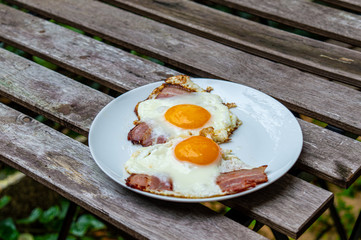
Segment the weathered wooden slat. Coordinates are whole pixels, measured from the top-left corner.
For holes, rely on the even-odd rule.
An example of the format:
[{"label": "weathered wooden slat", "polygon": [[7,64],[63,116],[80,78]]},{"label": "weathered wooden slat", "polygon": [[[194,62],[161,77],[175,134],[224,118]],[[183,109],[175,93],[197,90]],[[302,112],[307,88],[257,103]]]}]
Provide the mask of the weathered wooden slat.
[{"label": "weathered wooden slat", "polygon": [[[139,239],[267,239],[262,236],[239,224],[198,204],[179,204],[161,201],[143,197],[123,188],[106,176],[96,165],[92,158],[88,147],[34,120],[27,116],[0,104],[0,159],[69,199]],[[324,199],[319,199],[327,204],[329,202],[326,197],[330,197],[330,193],[323,193]]]},{"label": "weathered wooden slat", "polygon": [[356,11],[361,12],[361,2],[358,0],[322,0],[325,2],[338,6],[346,8],[352,10],[352,11]]},{"label": "weathered wooden slat", "polygon": [[361,151],[361,142],[353,139],[342,136],[339,134],[313,124],[300,120],[299,121],[301,127],[304,139],[302,152],[297,164],[298,167],[318,177],[342,187],[347,188],[361,175],[361,165],[360,161]]},{"label": "weathered wooden slat", "polygon": [[330,78],[345,82],[357,86],[361,87],[361,53],[319,41],[293,34],[273,28],[219,11],[213,9],[187,0],[162,0],[158,1],[148,0],[105,0],[106,2],[165,23],[199,35],[251,53],[260,56]]},{"label": "weathered wooden slat", "polygon": [[[99,110],[109,102],[112,98],[94,90],[84,86],[56,73],[4,50],[0,48],[0,93],[21,104],[54,120],[62,123],[74,130],[87,135],[91,123]],[[361,175],[360,168],[361,164],[358,160],[361,153],[361,144],[358,142],[307,122],[300,120],[301,125],[304,137],[304,148],[298,163],[299,167],[308,171],[315,175],[340,186],[346,187],[353,183],[356,178]]]},{"label": "weathered wooden slat", "polygon": [[[266,188],[262,191],[259,191],[239,198],[238,201],[223,201],[224,204],[233,208],[238,209],[243,213],[249,216],[253,217],[254,212],[262,211],[262,213],[266,216],[273,213],[263,211],[277,211],[281,212],[285,211],[291,211],[294,217],[281,219],[281,218],[277,219],[278,225],[285,228],[273,228],[281,232],[286,232],[288,236],[292,236],[293,238],[297,238],[309,227],[311,223],[319,217],[319,212],[311,216],[307,216],[302,212],[309,211],[309,208],[314,209],[326,209],[329,207],[328,203],[320,204],[324,196],[320,199],[315,199],[321,196],[315,196],[311,199],[311,202],[305,202],[295,205],[291,203],[291,207],[285,210],[284,206],[278,200],[271,197],[273,189],[279,189],[285,197],[291,199],[294,197],[300,199],[307,197],[318,191],[322,191],[324,195],[328,192],[313,185],[311,187],[300,179],[287,174],[282,179],[282,181],[278,181],[272,185],[272,188]],[[253,205],[255,201],[259,205],[265,205],[272,206],[272,209],[254,209]],[[297,228],[298,235],[291,235],[297,225],[298,229]],[[261,222],[268,224],[268,219],[264,218]],[[293,199],[294,204],[299,200]],[[333,199],[331,195],[329,199]],[[311,219],[303,219],[306,217]],[[286,212],[283,214],[286,215]]]},{"label": "weathered wooden slat", "polygon": [[[38,65],[0,48],[0,94],[25,106],[26,107],[54,120],[72,129],[85,135],[88,133],[91,123],[96,115],[112,98],[93,89],[70,79],[58,73],[42,68]],[[82,96],[92,96],[90,105],[89,99]],[[56,117],[53,116],[53,112],[57,112]]]},{"label": "weathered wooden slat", "polygon": [[118,91],[123,92],[143,85],[178,73],[175,71],[126,52],[119,49],[97,41],[86,36],[80,35],[61,27],[39,18],[34,17],[0,3],[0,41],[4,41],[37,56],[53,62],[58,65],[75,73],[86,77]]},{"label": "weathered wooden slat", "polygon": [[289,25],[311,32],[337,40],[349,43],[353,45],[361,46],[361,33],[359,30],[361,27],[361,16],[330,7],[315,3],[316,2],[305,0],[276,0],[272,1],[262,0],[210,0],[213,2],[219,3],[239,10],[244,11],[269,19]]},{"label": "weathered wooden slat", "polygon": [[[260,90],[280,100],[290,109],[329,123],[357,134],[361,134],[361,123],[357,113],[361,108],[361,102],[358,91],[340,85],[301,71],[257,57],[223,45],[153,21],[99,2],[88,0],[79,0],[75,2],[68,0],[47,1],[33,0],[10,0],[15,3],[47,16],[54,18],[100,36],[113,42],[157,58],[195,74],[207,77],[211,76],[241,83]],[[94,9],[100,10],[94,13]]]},{"label": "weathered wooden slat", "polygon": [[[11,92],[11,96],[13,100],[22,99],[21,103],[27,102],[29,105],[33,105],[37,108],[41,108],[43,112],[47,111],[48,115],[55,119],[63,117],[70,117],[69,122],[73,122],[72,116],[78,116],[79,121],[78,125],[83,125],[82,129],[85,131],[89,130],[90,122],[82,122],[81,119],[86,119],[90,121],[95,118],[96,113],[92,112],[99,110],[98,106],[105,105],[110,99],[102,99],[104,94],[96,91],[88,91],[83,89],[77,85],[72,85],[77,91],[73,92],[65,86],[74,80],[66,78],[58,74],[9,52],[0,49],[1,56],[5,56],[3,60],[0,56],[0,66],[5,66],[2,70],[0,67],[0,74],[6,70],[12,74],[6,74],[5,77],[0,76],[0,93],[5,92]],[[291,227],[285,226],[273,226],[271,222],[278,222],[278,219],[284,219],[291,216],[278,215],[279,211],[275,211],[272,215],[263,215],[261,211],[254,215],[259,215],[259,219],[267,218],[271,227],[275,227],[278,229],[285,229],[285,233],[295,237],[302,230],[301,226],[295,225]],[[285,206],[293,206],[294,196],[290,199],[280,194],[278,201],[282,201]],[[313,209],[310,208],[308,213],[302,212],[305,216],[299,221],[297,219],[293,220],[300,225],[304,219],[312,220],[311,216],[314,214]],[[49,86],[44,90],[41,86],[39,90],[28,86],[29,84],[42,86],[44,85]],[[68,114],[64,116],[63,111],[58,108],[53,106],[57,104],[68,110]],[[73,107],[68,107],[70,104],[80,100],[83,99]],[[58,93],[59,85],[63,84],[64,90]],[[311,201],[303,196],[299,201]],[[255,205],[254,208],[260,209],[262,206]],[[273,190],[274,194],[278,194],[277,190]],[[22,66],[28,64],[25,70]],[[88,110],[93,107],[98,110]],[[315,196],[311,195],[308,197],[315,198]],[[34,74],[38,73],[38,79]],[[13,90],[13,86],[16,86],[15,90]],[[292,217],[293,213],[289,212]],[[42,104],[34,104],[39,102]],[[84,108],[81,112],[78,111]]]},{"label": "weathered wooden slat", "polygon": [[[224,217],[212,213],[195,204],[177,204],[154,200],[140,196],[124,189],[104,175],[93,161],[87,147],[37,122],[26,116],[0,104],[0,136],[1,158],[7,163],[17,168],[33,178],[58,192],[126,231],[153,239],[167,239],[171,238],[202,239],[209,237],[213,239],[224,239],[249,236],[253,239],[261,239],[258,235],[249,231]],[[293,237],[299,236],[303,231],[303,224],[311,224],[317,215],[321,214],[332,200],[333,194],[321,189],[290,175],[287,175],[282,179],[264,190],[246,197],[226,201],[225,203],[243,211],[253,213],[253,217],[263,216],[262,220],[273,227],[273,215],[279,215],[278,224],[282,226],[276,229]],[[282,212],[281,216],[277,212]]]}]

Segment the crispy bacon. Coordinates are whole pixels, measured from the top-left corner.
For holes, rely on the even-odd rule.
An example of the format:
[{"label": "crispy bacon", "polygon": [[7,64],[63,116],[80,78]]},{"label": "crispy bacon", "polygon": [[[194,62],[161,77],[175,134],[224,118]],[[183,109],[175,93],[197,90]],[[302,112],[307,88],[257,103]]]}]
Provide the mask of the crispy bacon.
[{"label": "crispy bacon", "polygon": [[[220,187],[222,191],[228,194],[232,194],[244,191],[254,187],[258,184],[263,183],[269,181],[265,172],[267,165],[265,165],[260,167],[251,169],[243,169],[225,173],[220,174],[217,178],[216,182]],[[160,191],[164,190],[173,191],[173,187],[172,180],[168,178],[162,179],[157,177],[144,174],[131,174],[126,180],[126,185],[130,187],[144,191]]]},{"label": "crispy bacon", "polygon": [[[129,140],[134,144],[140,144],[144,146],[148,144],[149,140],[150,137],[151,139],[151,129],[146,123],[142,122],[140,123],[139,123],[133,128],[129,131],[128,136],[128,140]],[[151,145],[150,143],[148,146]]]},{"label": "crispy bacon", "polygon": [[156,97],[156,99],[163,98],[167,98],[175,96],[177,96],[190,93],[191,91],[187,89],[182,87],[183,86],[176,85],[166,84],[162,90],[160,91]]},{"label": "crispy bacon", "polygon": [[133,128],[129,131],[128,136],[128,140],[129,140],[134,144],[140,144],[145,147],[150,146],[156,143],[158,144],[167,142],[167,138],[164,136],[158,136],[157,138],[153,138],[152,135],[152,129],[144,122],[140,122]]},{"label": "crispy bacon", "polygon": [[153,190],[157,191],[166,190],[172,191],[173,189],[173,185],[171,179],[161,179],[157,177],[144,174],[131,174],[126,180],[126,185],[130,187],[144,191],[148,191]]},{"label": "crispy bacon", "polygon": [[216,182],[220,187],[223,192],[231,193],[235,193],[247,190],[247,189],[255,187],[258,184],[263,183],[268,181],[267,175],[264,172],[267,166],[265,165],[260,167],[251,169],[245,169],[224,173],[220,174],[217,178]]},{"label": "crispy bacon", "polygon": [[[129,131],[128,136],[128,140],[129,140],[134,144],[140,144],[143,146],[150,146],[156,143],[158,144],[167,142],[167,138],[164,136],[159,136],[155,139],[152,135],[152,129],[144,122],[140,122],[133,128]],[[187,89],[177,85],[165,84],[164,83],[164,87],[158,92],[154,94],[157,94],[156,98],[167,98],[171,97],[190,93],[190,90]],[[138,116],[137,111],[138,104],[135,108],[135,112]]]}]

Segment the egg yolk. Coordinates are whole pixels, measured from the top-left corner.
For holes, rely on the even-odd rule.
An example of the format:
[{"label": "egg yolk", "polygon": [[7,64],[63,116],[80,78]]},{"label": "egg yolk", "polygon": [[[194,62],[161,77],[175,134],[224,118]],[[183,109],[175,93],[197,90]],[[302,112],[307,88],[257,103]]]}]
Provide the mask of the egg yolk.
[{"label": "egg yolk", "polygon": [[220,156],[220,149],[218,145],[212,140],[208,138],[200,136],[195,136],[188,138],[177,144],[174,150],[174,153],[177,159],[181,161],[187,161],[195,164],[202,165],[207,165],[212,163],[218,160]]},{"label": "egg yolk", "polygon": [[211,116],[211,115],[207,110],[202,107],[196,105],[188,104],[179,104],[181,105],[176,105],[168,109],[164,115],[166,120],[172,124],[178,127],[185,129],[194,129],[202,127],[205,123],[207,123]]}]

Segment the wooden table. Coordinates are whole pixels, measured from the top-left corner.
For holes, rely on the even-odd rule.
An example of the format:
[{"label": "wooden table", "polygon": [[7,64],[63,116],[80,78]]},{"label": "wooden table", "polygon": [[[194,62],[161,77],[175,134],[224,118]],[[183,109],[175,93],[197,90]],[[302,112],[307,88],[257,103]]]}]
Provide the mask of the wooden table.
[{"label": "wooden table", "polygon": [[[349,136],[361,135],[361,53],[355,48],[361,46],[361,16],[347,11],[360,12],[361,4],[356,0],[331,1],[345,8],[341,10],[305,0],[213,0],[212,2],[231,7],[233,15],[208,7],[209,1],[163,0],[107,0],[103,2],[90,0],[7,0],[30,11],[25,12],[0,3],[0,40],[58,65],[63,72],[74,73],[120,93],[181,73],[197,76],[224,79],[256,88],[276,98],[297,115],[301,114],[329,123],[326,129],[298,118],[304,137],[304,146],[294,170],[304,171],[329,182],[347,188],[360,176],[361,143]],[[1,103],[0,108],[0,160],[21,171],[136,238],[165,239],[262,239],[265,238],[236,221],[238,217],[255,219],[282,234],[297,238],[329,207],[333,200],[332,193],[290,174],[286,175],[268,187],[246,196],[222,202],[232,208],[230,217],[218,214],[199,204],[183,204],[160,201],[144,197],[124,189],[104,174],[96,165],[86,145],[76,141],[22,113]],[[43,67],[27,59],[0,48],[0,94],[18,104],[86,136],[95,116],[114,97],[91,88],[67,75]],[[264,25],[266,18],[317,34],[318,40],[294,34]],[[130,49],[166,63],[161,65],[129,53]],[[237,16],[239,10],[251,13],[260,23]],[[85,34],[74,32],[55,23],[63,23],[83,30]],[[341,47],[325,39],[334,39],[344,42]],[[102,42],[91,37],[95,35],[102,38]]]}]

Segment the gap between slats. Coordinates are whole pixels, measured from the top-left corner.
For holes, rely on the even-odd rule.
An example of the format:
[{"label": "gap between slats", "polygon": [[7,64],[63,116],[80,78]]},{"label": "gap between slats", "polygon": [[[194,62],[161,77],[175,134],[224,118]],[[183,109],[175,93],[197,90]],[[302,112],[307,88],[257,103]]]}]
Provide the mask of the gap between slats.
[{"label": "gap between slats", "polygon": [[352,11],[361,13],[361,2],[358,0],[321,0],[324,2],[337,6],[345,8]]},{"label": "gap between slats", "polygon": [[253,14],[259,16],[312,32],[317,34],[354,45],[361,46],[361,32],[358,31],[361,25],[361,16],[322,5],[306,0],[275,0],[271,2],[263,0],[210,0],[210,1]]},{"label": "gap between slats", "polygon": [[333,79],[357,86],[361,88],[361,53],[315,40],[289,33],[247,20],[189,1],[184,1],[165,0],[161,1],[125,0],[102,0],[105,2],[133,12],[182,29],[198,35],[203,36],[250,53],[292,66]]},{"label": "gap between slats", "polygon": [[[95,116],[112,98],[99,92],[42,67],[4,50],[0,49],[1,56],[7,56],[1,59],[2,65],[0,65],[3,76],[8,76],[4,82],[0,89],[1,94],[54,120],[65,124],[75,131],[80,129],[83,134],[87,134],[91,123]],[[351,184],[355,177],[360,176],[360,165],[357,160],[357,156],[361,155],[361,150],[360,146],[356,141],[309,123],[300,120],[301,125],[304,137],[304,149],[298,163],[310,172],[320,177],[343,187]],[[338,172],[339,166],[343,166],[344,171]],[[15,88],[11,86],[18,86]]]},{"label": "gap between slats", "polygon": [[[105,30],[103,24],[100,30],[96,25],[82,27],[79,22],[75,25],[86,30],[93,28],[92,32],[101,34],[109,40],[128,47],[132,46],[138,50],[142,51],[183,69],[205,77],[211,76],[223,79],[229,79],[256,88],[277,98],[292,110],[324,121],[357,134],[361,134],[361,125],[355,117],[352,109],[357,107],[357,100],[353,101],[352,97],[357,93],[332,83],[326,84],[325,80],[295,70],[282,65],[272,63],[263,59],[254,57],[241,52],[186,33],[127,13],[126,13],[115,15],[122,18],[126,14],[123,25],[132,17],[132,34],[125,29],[121,30],[122,34],[120,34],[121,22],[117,20],[117,28],[112,32]],[[110,10],[109,15],[118,13],[118,10],[97,2],[85,1],[76,8],[80,8],[94,4],[93,8],[99,8],[105,10],[98,13],[104,18],[108,16],[102,14]],[[72,8],[60,12],[70,14],[67,22],[71,23],[71,17],[82,18],[81,14],[70,13]],[[166,38],[162,38],[163,42],[160,46],[157,41],[161,38],[160,34],[167,34]],[[138,37],[136,41],[130,37],[135,33],[141,35],[144,39]],[[136,30],[143,24],[150,25],[146,29]],[[238,67],[229,69],[229,65],[237,62]],[[30,7],[36,9],[40,7],[50,7],[37,5]],[[64,20],[63,18],[53,14],[51,16]],[[50,11],[56,11],[58,7],[53,7]],[[157,28],[157,32],[153,32],[151,28]],[[192,48],[198,51],[194,55]],[[270,69],[267,73],[261,69]],[[177,37],[185,36],[180,41]],[[348,95],[346,99],[340,95]],[[334,99],[331,104],[331,94]],[[175,50],[178,54],[171,54]],[[264,82],[260,79],[269,79]],[[322,93],[328,96],[321,97]],[[132,42],[126,44],[125,40]],[[184,45],[185,50],[180,49]],[[282,79],[282,83],[276,83]],[[317,84],[320,89],[316,90]],[[50,15],[40,10],[44,14]],[[141,48],[136,47],[141,44]],[[222,57],[217,56],[222,53]],[[223,62],[219,60],[225,58]],[[344,102],[341,107],[340,102]],[[143,31],[151,31],[147,33]]]},{"label": "gap between slats", "polygon": [[[358,167],[356,167],[356,170],[352,167],[350,171],[345,171],[345,174],[342,176],[347,176],[347,177],[339,179],[334,180],[334,176],[338,176],[339,173],[336,174],[332,173],[329,176],[329,170],[327,169],[316,169],[319,168],[320,167],[316,167],[315,170],[314,174],[316,175],[320,175],[325,179],[329,181],[332,181],[339,185],[344,186],[345,186],[349,183],[351,178],[352,179],[358,175]],[[160,75],[162,76],[162,73],[168,71],[166,68],[159,66],[159,68],[156,72],[155,71],[156,75],[152,75],[147,72],[148,70],[146,69],[155,69],[153,68],[157,65],[149,63],[149,64],[143,64],[146,62],[142,61],[135,67],[139,70],[137,71],[142,70],[142,76],[154,76],[149,80],[160,80],[159,74]],[[118,54],[122,54],[120,53],[122,52],[116,51],[116,56],[112,61],[112,58],[108,61],[104,63],[104,62],[101,64],[106,65],[110,62],[111,64],[115,64],[116,60],[116,59],[121,63],[127,62],[131,61],[133,65],[135,62],[129,57],[128,59],[128,56],[124,56],[125,60],[119,58]],[[102,44],[94,40],[93,39],[94,45],[93,44],[93,43],[90,45],[95,46],[104,54],[107,55],[114,55],[114,53],[107,48],[103,48],[97,45],[102,45]],[[118,79],[120,80],[119,84],[123,84],[122,81],[123,81],[121,76],[119,79],[119,75],[113,74],[115,75],[111,75],[111,79]],[[351,151],[353,145],[351,140],[349,147],[351,147],[351,149],[348,149],[347,152],[353,152],[357,153],[357,149]],[[75,57],[74,60],[80,64],[84,59]],[[82,38],[76,34],[72,32],[69,31],[70,35],[78,36],[77,37],[77,38],[82,40]],[[52,51],[50,52],[54,53],[56,51],[56,47],[51,47]],[[313,161],[308,161],[310,162],[305,162],[305,166],[308,166]],[[82,42],[80,41],[75,44],[80,49],[80,45],[78,45]],[[312,139],[310,147],[314,145],[315,140],[313,140]],[[337,159],[336,156],[330,156],[331,159]],[[93,41],[86,39],[88,38],[84,38],[84,41],[88,41],[92,42]],[[88,68],[92,66],[85,62],[85,63]],[[129,70],[127,70],[128,65],[124,70],[125,72],[129,72]],[[91,58],[92,62],[92,64],[96,64],[95,63],[94,59]],[[314,150],[312,154],[316,154],[318,150]],[[116,70],[118,74],[121,73],[120,69]],[[146,81],[141,84],[144,84],[150,81],[146,79]],[[324,136],[326,134],[322,132],[320,136]],[[116,66],[120,66],[123,64],[118,64],[120,65],[114,65]],[[136,87],[138,86],[136,85],[129,88]],[[323,174],[324,170],[327,174]],[[101,57],[100,59],[104,60],[105,59]],[[98,53],[96,52],[93,54],[95,55]],[[337,144],[338,140],[334,142]],[[333,152],[331,149],[329,153]],[[126,81],[127,85],[128,84],[130,83]],[[64,33],[61,35],[65,35],[65,31]],[[84,132],[87,129],[83,129]],[[52,27],[50,23],[51,28],[53,28],[53,25]],[[59,47],[63,50],[64,48]],[[103,65],[99,65],[100,67]],[[146,72],[144,72],[144,68],[145,70]],[[308,129],[310,128],[306,128],[306,130]],[[339,154],[341,154],[341,150]],[[321,148],[325,148],[325,145],[324,147]],[[131,71],[134,72],[134,70]],[[65,124],[67,124],[66,121]],[[312,131],[309,132],[312,133]],[[344,142],[343,139],[342,142]],[[70,53],[72,52],[71,50]],[[115,68],[110,68],[113,69]],[[309,148],[312,149],[314,148]]]},{"label": "gap between slats", "polygon": [[[43,69],[45,75],[46,71],[47,80],[51,81],[52,83],[57,84],[55,79],[60,78],[64,78],[59,75],[54,73],[53,75],[54,79],[50,80],[50,73],[49,75],[50,70],[39,67],[32,69],[31,70],[32,66],[28,66],[30,65],[37,66],[34,64],[28,63],[24,59],[24,62],[16,64],[16,68],[14,72],[10,70],[9,74],[6,75],[21,78],[20,81],[23,78],[34,77],[34,72],[40,75],[39,78],[43,80],[42,74],[40,69]],[[74,81],[70,80],[70,82],[65,82],[65,77],[61,82],[63,92],[58,92],[58,97],[60,98],[65,97],[65,99],[69,99],[69,95],[63,94],[73,89],[78,89],[77,94],[80,92],[81,86],[74,83],[72,85],[69,83]],[[95,105],[87,103],[87,97],[83,96],[85,97],[75,98],[78,105],[70,102],[66,104],[73,104],[74,112],[77,112],[76,108],[84,109],[87,114],[89,108],[93,108],[97,109],[99,107],[93,106]],[[302,232],[303,228],[297,228],[297,230],[293,229],[290,229],[290,226],[286,226],[279,228],[284,231],[288,234],[292,236],[297,236],[297,233]],[[96,101],[96,102],[100,102],[101,97],[94,98],[97,92],[96,91],[86,90],[85,95],[88,96],[92,96],[92,99]],[[9,54],[4,60],[12,63],[15,62],[11,57],[12,54]],[[44,86],[47,87],[43,90],[54,89],[59,89],[59,87]],[[53,108],[57,106],[52,106],[50,101],[50,104],[46,104],[49,108]],[[35,78],[25,82],[31,82],[35,81]],[[306,221],[314,220],[312,216]],[[292,195],[290,198],[294,199],[296,195]],[[332,201],[328,197],[326,202]],[[15,58],[22,59],[14,55],[12,56]],[[87,116],[86,119],[93,119],[89,116]],[[69,89],[65,88],[63,87],[68,85]],[[85,107],[79,107],[79,105],[85,105]],[[320,191],[312,191],[311,192],[315,193]],[[89,112],[90,115],[95,114],[90,112]],[[303,194],[303,191],[297,191]],[[320,205],[321,209],[324,208]],[[285,221],[281,221],[279,224]],[[28,72],[25,71],[27,68]],[[38,86],[40,84],[35,84]],[[289,181],[286,182],[289,183]],[[273,192],[273,190],[270,191]],[[61,102],[63,101],[58,101]],[[295,180],[298,181],[300,180]],[[309,196],[311,195],[306,195]]]},{"label": "gap between slats", "polygon": [[[88,147],[48,127],[37,122],[22,114],[0,104],[0,133],[2,137],[0,138],[1,160],[59,193],[68,199],[85,208],[121,229],[140,239],[204,239],[213,237],[220,238],[224,236],[230,239],[245,237],[253,239],[264,239],[264,237],[237,223],[198,204],[184,204],[170,203],[140,196],[127,190],[107,177],[96,165],[91,156]],[[329,202],[327,198],[332,193],[324,192],[322,201]],[[200,225],[188,225],[194,222]]]}]

